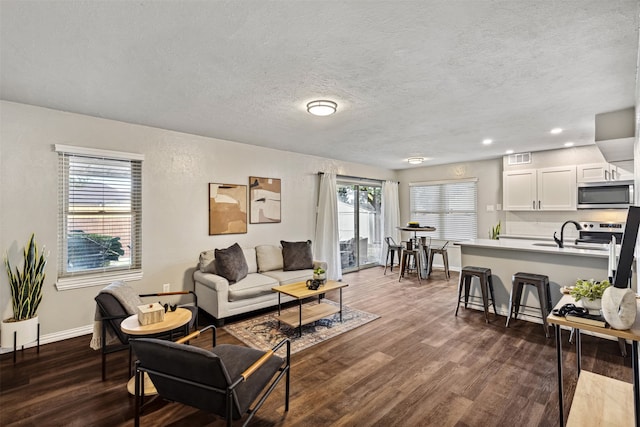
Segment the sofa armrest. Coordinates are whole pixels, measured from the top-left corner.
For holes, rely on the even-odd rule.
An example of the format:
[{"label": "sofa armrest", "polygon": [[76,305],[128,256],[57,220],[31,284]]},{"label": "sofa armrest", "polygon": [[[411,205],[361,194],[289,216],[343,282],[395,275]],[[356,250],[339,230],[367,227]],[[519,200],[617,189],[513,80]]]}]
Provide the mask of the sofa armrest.
[{"label": "sofa armrest", "polygon": [[326,272],[327,268],[327,262],[314,260],[313,263],[313,268],[314,270],[320,268],[324,269]]},{"label": "sofa armrest", "polygon": [[200,283],[213,289],[219,293],[228,292],[229,284],[228,280],[221,276],[211,273],[204,273],[198,270],[194,272],[194,280]]}]

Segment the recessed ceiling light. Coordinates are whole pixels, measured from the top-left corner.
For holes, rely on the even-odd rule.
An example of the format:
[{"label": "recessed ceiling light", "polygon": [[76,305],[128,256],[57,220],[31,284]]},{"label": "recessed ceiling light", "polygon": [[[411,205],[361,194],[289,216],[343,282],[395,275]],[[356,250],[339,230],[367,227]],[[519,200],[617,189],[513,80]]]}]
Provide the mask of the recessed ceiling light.
[{"label": "recessed ceiling light", "polygon": [[505,153],[508,154],[513,154],[514,152],[514,150],[510,149],[508,151],[507,149]]},{"label": "recessed ceiling light", "polygon": [[550,133],[553,134],[559,134],[563,132],[563,129],[561,128],[555,128],[551,129]]},{"label": "recessed ceiling light", "polygon": [[307,110],[310,114],[318,116],[327,116],[335,113],[337,109],[337,105],[335,102],[326,100],[315,100],[317,101],[312,101],[307,104]]},{"label": "recessed ceiling light", "polygon": [[493,140],[491,139],[485,139],[481,142],[485,145],[489,145],[492,144]]},{"label": "recessed ceiling light", "polygon": [[568,141],[570,142],[565,142],[564,145],[566,147],[570,147],[574,146],[574,142]]},{"label": "recessed ceiling light", "polygon": [[423,157],[411,157],[407,159],[407,162],[410,164],[419,164],[423,163],[424,159]]}]

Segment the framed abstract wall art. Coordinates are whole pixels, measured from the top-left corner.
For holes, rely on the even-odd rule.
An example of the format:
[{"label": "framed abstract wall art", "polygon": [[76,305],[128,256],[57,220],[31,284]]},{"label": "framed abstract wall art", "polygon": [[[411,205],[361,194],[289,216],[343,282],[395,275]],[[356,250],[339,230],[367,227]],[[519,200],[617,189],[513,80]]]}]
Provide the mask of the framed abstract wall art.
[{"label": "framed abstract wall art", "polygon": [[270,223],[281,223],[281,180],[274,178],[249,177],[250,222],[251,224]]},{"label": "framed abstract wall art", "polygon": [[236,234],[247,233],[247,185],[241,185],[229,184],[209,183],[209,235]]}]

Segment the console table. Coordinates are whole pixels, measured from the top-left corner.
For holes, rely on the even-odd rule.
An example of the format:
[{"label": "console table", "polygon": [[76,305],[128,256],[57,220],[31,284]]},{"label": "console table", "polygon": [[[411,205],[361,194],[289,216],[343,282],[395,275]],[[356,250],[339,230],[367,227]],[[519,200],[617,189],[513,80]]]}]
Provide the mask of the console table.
[{"label": "console table", "polygon": [[[567,320],[563,317],[550,314],[547,319],[549,323],[554,324],[557,355],[558,388],[559,398],[559,419],[561,427],[565,426],[564,419],[562,365],[561,326],[575,328],[576,354],[577,371],[579,376],[571,408],[566,425],[583,427],[594,426],[633,426],[640,427],[640,382],[638,354],[638,342],[640,338],[640,314],[633,325],[629,330],[619,330],[588,325]],[[633,384],[586,371],[581,371],[581,345],[580,330],[582,330],[632,341]],[[575,303],[573,297],[565,294],[554,308],[559,308],[568,303]]]}]

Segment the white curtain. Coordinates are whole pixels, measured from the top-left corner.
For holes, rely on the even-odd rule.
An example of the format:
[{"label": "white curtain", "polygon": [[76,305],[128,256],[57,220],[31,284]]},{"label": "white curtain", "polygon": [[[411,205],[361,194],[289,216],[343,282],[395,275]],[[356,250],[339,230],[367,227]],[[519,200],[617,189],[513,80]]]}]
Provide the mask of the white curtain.
[{"label": "white curtain", "polygon": [[[399,193],[399,186],[398,182],[386,181],[382,183],[381,229],[383,233],[383,237],[392,237],[396,243],[400,243],[401,239],[400,231],[397,228],[400,224]],[[385,265],[386,261],[387,245],[383,238],[382,250],[380,254],[380,264]]]},{"label": "white curtain", "polygon": [[325,173],[321,176],[318,203],[318,208],[314,248],[314,257],[315,259],[327,262],[327,279],[334,280],[342,280],[342,275],[339,245],[338,218],[337,193],[336,174]]}]

